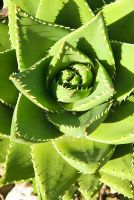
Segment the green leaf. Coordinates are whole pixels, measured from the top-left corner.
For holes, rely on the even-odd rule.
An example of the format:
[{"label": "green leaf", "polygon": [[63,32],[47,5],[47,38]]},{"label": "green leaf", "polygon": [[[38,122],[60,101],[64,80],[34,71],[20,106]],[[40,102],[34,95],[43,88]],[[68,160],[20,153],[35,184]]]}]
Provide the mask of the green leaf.
[{"label": "green leaf", "polygon": [[48,112],[47,114],[49,121],[50,121],[59,128],[60,131],[69,136],[78,137],[85,137],[85,136],[93,131],[103,122],[107,115],[111,106],[112,105],[108,102],[105,103],[100,105],[93,108],[86,112],[74,113],[65,111],[57,113],[52,113]]},{"label": "green leaf", "polygon": [[88,139],[84,138],[76,138],[64,136],[60,138],[59,138],[54,141],[54,145],[57,151],[68,163],[81,172],[86,174],[90,174],[94,173],[108,161],[111,156],[113,152],[114,146],[100,143],[89,141]]},{"label": "green leaf", "polygon": [[98,194],[99,191],[102,184],[101,183],[98,176],[96,175],[98,174],[92,175],[82,174],[78,180],[78,187],[79,185],[78,189],[81,193],[85,199],[94,199],[95,195]]},{"label": "green leaf", "polygon": [[113,155],[111,159],[101,168],[100,172],[108,174],[114,176],[124,179],[133,180],[134,178],[134,169],[132,161],[133,160],[132,155],[133,157],[133,148],[131,144],[126,144],[128,145],[119,145],[117,146]]},{"label": "green leaf", "polygon": [[12,48],[15,48],[16,46],[16,35],[14,33],[16,21],[16,5],[20,7],[26,11],[27,12],[35,16],[36,14],[37,9],[39,4],[39,1],[38,0],[34,0],[34,3],[33,0],[7,0],[4,5],[4,7],[8,5],[8,9],[9,21],[9,29],[10,37],[12,45]]},{"label": "green leaf", "polygon": [[54,55],[58,50],[64,42],[67,42],[79,50],[80,50],[93,60],[98,59],[101,61],[110,75],[111,76],[113,76],[114,72],[114,59],[112,53],[111,47],[108,38],[106,28],[104,22],[104,20],[100,12],[96,17],[95,17],[88,23],[87,23],[71,33],[64,37],[60,40],[53,46],[49,52],[52,55]]},{"label": "green leaf", "polygon": [[56,53],[53,57],[49,67],[48,66],[47,72],[47,76],[46,74],[47,80],[47,85],[48,83],[50,84],[52,80],[53,80],[57,73],[65,69],[69,66],[71,67],[71,64],[78,63],[82,63],[86,65],[90,64],[90,68],[93,64],[92,61],[85,55],[80,51],[75,48],[66,42],[63,42],[62,44]]},{"label": "green leaf", "polygon": [[115,42],[111,42],[115,58],[116,64],[116,74],[114,79],[113,82],[116,93],[115,98],[119,101],[125,100],[127,96],[129,96],[134,90],[134,58],[133,54],[134,50],[134,44],[121,43]]},{"label": "green leaf", "polygon": [[6,162],[5,170],[4,174],[2,178],[2,184],[6,184],[18,181],[20,181],[28,179],[34,176],[33,168],[32,164],[30,151],[31,151],[30,147],[27,145],[19,143],[15,143],[11,142],[10,145],[9,151],[7,155]]},{"label": "green leaf", "polygon": [[31,0],[26,1],[28,0],[12,0],[12,2],[13,2],[19,7],[25,11],[29,13],[34,16],[36,15],[37,10],[40,3],[40,0],[33,0],[35,1]]},{"label": "green leaf", "polygon": [[[70,69],[74,71],[75,75],[77,70],[77,74],[78,73],[82,80],[82,84],[84,85],[84,78],[82,76],[85,71],[85,73],[90,72],[91,74],[89,75],[92,75],[92,73],[90,69],[91,68],[93,67],[93,64],[91,60],[81,52],[76,49],[67,43],[64,43],[58,51],[57,54],[55,54],[51,61],[49,66],[47,70],[46,78],[47,82],[47,86],[52,85],[52,92],[55,96],[57,99],[57,101],[60,101],[64,103],[69,103],[83,98],[87,96],[91,93],[91,89],[90,88],[88,89],[89,84],[87,79],[85,85],[87,82],[87,89],[81,88],[81,90],[77,89],[73,89],[66,87],[63,86],[63,84],[60,84],[59,81],[56,81],[56,75],[69,67],[70,67]],[[71,64],[77,63],[79,67],[79,69],[78,70],[73,68],[74,65]],[[64,104],[63,103],[63,106],[64,108]]]},{"label": "green leaf", "polygon": [[106,5],[103,9],[102,11],[103,11],[104,16],[107,26],[108,30],[108,34],[110,38],[110,39],[124,42],[133,43],[134,43],[134,36],[133,38],[134,32],[134,1],[130,0],[119,0],[117,1],[116,1],[111,4]]},{"label": "green leaf", "polygon": [[98,62],[97,61],[96,68],[98,68],[98,69],[95,81],[93,88],[93,91],[89,96],[75,102],[65,105],[64,104],[64,108],[67,110],[76,111],[85,111],[94,108],[94,107],[99,105],[110,99],[110,97],[112,97],[114,93],[114,91],[112,83],[110,78],[102,65]]},{"label": "green leaf", "polygon": [[62,200],[71,200],[75,199],[76,196],[78,191],[77,192],[77,188],[75,184],[73,184],[69,190],[65,192],[66,193],[62,196]]},{"label": "green leaf", "polygon": [[13,108],[10,107],[5,105],[6,104],[2,104],[0,101],[0,136],[4,136],[5,134],[5,137],[8,137],[10,134],[11,121],[12,121]]},{"label": "green leaf", "polygon": [[132,143],[134,140],[134,102],[133,100],[129,98],[129,99],[119,105],[118,105],[112,110],[111,108],[111,111],[108,116],[105,122],[100,125],[93,133],[89,135],[89,138],[95,141],[98,141],[104,143],[115,144],[119,144]]},{"label": "green leaf", "polygon": [[[55,0],[55,3],[53,3],[53,0],[41,0],[40,3],[40,5],[38,9],[36,17],[43,20],[51,22],[56,22],[54,23],[65,25],[63,26],[68,26],[72,28],[76,28],[87,22],[89,22],[94,16],[92,12],[84,0],[76,0],[78,1],[72,0]],[[66,17],[67,16],[69,17]]]},{"label": "green leaf", "polygon": [[[34,168],[38,183],[42,197],[43,200],[58,200],[59,196],[63,195],[65,191],[69,189],[74,182],[76,181],[79,176],[78,172],[62,159],[58,154],[51,143],[47,142],[45,143],[33,145],[32,149],[33,149],[32,153],[33,159]],[[50,157],[50,153],[51,151],[51,155]]]},{"label": "green leaf", "polygon": [[46,82],[45,78],[47,69],[49,65],[51,59],[50,57],[46,57],[34,65],[30,68],[24,71],[17,74],[12,75],[10,78],[13,82],[19,91],[22,93],[34,103],[40,107],[46,110],[53,111],[57,111],[61,110],[58,103],[53,97],[49,91],[46,86]]},{"label": "green leaf", "polygon": [[8,50],[6,49],[10,48],[10,44],[8,32],[8,26],[7,21],[0,21],[0,52],[3,51]]},{"label": "green leaf", "polygon": [[18,93],[18,92],[12,83],[9,79],[9,77],[12,73],[17,72],[17,64],[15,52],[14,50],[8,50],[4,52],[1,52],[0,55],[0,65],[1,63],[0,72],[0,101],[5,102],[7,104],[11,105],[15,105],[17,99]]},{"label": "green leaf", "polygon": [[16,21],[17,25],[16,32],[17,36],[16,37],[16,48],[17,56],[19,64],[19,67],[21,71],[28,68],[46,55],[51,46],[61,38],[68,34],[71,30],[62,26],[55,25],[50,23],[39,20],[19,9],[17,11],[16,17]]},{"label": "green leaf", "polygon": [[4,138],[0,136],[0,163],[1,163],[5,162],[6,155],[9,147],[9,142],[10,142],[8,138]]},{"label": "green leaf", "polygon": [[[12,136],[18,138],[16,139],[21,139],[25,141],[38,142],[42,142],[49,139],[55,138],[61,135],[61,133],[53,124],[49,122],[44,111],[40,108],[27,99],[25,96],[21,95],[20,96],[16,105],[13,117],[11,131]],[[32,125],[31,123],[32,121]]]},{"label": "green leaf", "polygon": [[122,177],[116,177],[108,174],[102,173],[101,172],[101,176],[100,180],[107,185],[112,189],[113,189],[119,193],[123,194],[125,197],[132,198],[133,200],[134,196],[133,187],[131,182],[130,181],[126,179],[122,179]]}]

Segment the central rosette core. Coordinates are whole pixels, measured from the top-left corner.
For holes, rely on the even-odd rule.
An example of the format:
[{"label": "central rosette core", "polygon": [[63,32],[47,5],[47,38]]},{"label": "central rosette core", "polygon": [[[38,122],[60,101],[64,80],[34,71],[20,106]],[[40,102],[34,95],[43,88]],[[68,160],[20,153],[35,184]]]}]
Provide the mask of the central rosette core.
[{"label": "central rosette core", "polygon": [[89,66],[84,66],[86,65],[82,64],[78,63],[80,64],[74,64],[69,67],[68,68],[64,70],[59,72],[57,75],[56,80],[58,83],[64,87],[72,89],[85,89],[90,87],[92,83],[93,79],[93,74]]},{"label": "central rosette core", "polygon": [[91,67],[91,65],[86,65],[79,63],[75,63],[77,64],[73,64],[62,70],[58,72],[52,82],[52,91],[54,91],[54,95],[58,100],[59,101],[66,103],[75,101],[85,97],[88,96],[91,91],[93,80],[93,73]]}]

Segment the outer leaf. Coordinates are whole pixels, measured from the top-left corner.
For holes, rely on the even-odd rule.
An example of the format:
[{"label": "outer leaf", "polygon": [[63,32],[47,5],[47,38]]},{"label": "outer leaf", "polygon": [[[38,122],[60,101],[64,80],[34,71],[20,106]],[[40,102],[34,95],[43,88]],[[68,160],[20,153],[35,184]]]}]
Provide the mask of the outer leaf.
[{"label": "outer leaf", "polygon": [[74,185],[76,184],[72,185],[70,189],[67,191],[65,193],[62,197],[62,200],[72,200],[76,197],[74,196],[77,196],[78,191],[76,185]]},{"label": "outer leaf", "polygon": [[78,182],[79,188],[78,189],[84,197],[86,199],[94,199],[94,197],[99,191],[102,184],[101,183],[98,176],[96,175],[89,175],[85,174],[87,175],[81,175],[79,179],[78,178]]},{"label": "outer leaf", "polygon": [[77,137],[84,137],[95,129],[103,122],[107,115],[111,106],[109,102],[102,104],[93,108],[86,112],[75,113],[64,111],[65,112],[53,113],[47,112],[48,119],[60,129],[60,131],[67,135]]},{"label": "outer leaf", "polygon": [[5,0],[4,5],[4,7],[8,6],[9,23],[9,27],[10,37],[12,45],[12,48],[15,48],[16,46],[16,37],[14,33],[16,21],[15,17],[16,13],[16,5],[20,7],[29,13],[35,16],[36,14],[37,9],[39,4],[39,1],[38,0],[34,0],[34,3],[33,0],[7,0],[7,1]]},{"label": "outer leaf", "polygon": [[112,46],[116,62],[116,75],[113,83],[116,91],[116,95],[115,96],[119,102],[120,101],[125,100],[127,96],[129,96],[132,91],[134,91],[134,58],[133,54],[134,50],[134,44],[128,44],[124,43],[112,42]]},{"label": "outer leaf", "polygon": [[18,89],[19,90],[27,97],[33,102],[40,107],[47,110],[52,111],[58,111],[62,108],[59,107],[59,105],[53,97],[47,88],[45,78],[47,69],[49,65],[51,59],[50,57],[46,57],[40,61],[30,68],[20,73],[12,75],[10,78]]},{"label": "outer leaf", "polygon": [[129,198],[132,198],[132,200],[134,196],[133,192],[133,188],[132,183],[125,179],[125,180],[120,177],[116,177],[108,174],[108,175],[104,173],[101,173],[101,176],[100,180],[107,185],[118,192],[119,193],[120,193]]},{"label": "outer leaf", "polygon": [[[79,176],[78,172],[68,164],[58,155],[53,146],[52,143],[48,142],[47,143],[37,144],[33,146],[33,151],[32,153],[33,157],[33,161],[35,172],[35,174],[38,180],[38,186],[42,195],[42,199],[45,200],[57,200],[60,196],[64,194],[64,192],[70,188],[71,184],[73,184]],[[50,157],[50,153],[51,151],[51,155]]]},{"label": "outer leaf", "polygon": [[118,0],[114,2],[114,3],[106,5],[103,9],[103,12],[106,23],[108,28],[108,32],[110,39],[111,39],[124,42],[133,43],[134,43],[134,36],[133,38],[134,32],[134,1],[130,0]]},{"label": "outer leaf", "polygon": [[6,138],[0,137],[0,163],[6,162],[5,161],[5,160],[8,148],[9,148],[9,142],[10,142],[8,138]]},{"label": "outer leaf", "polygon": [[8,137],[10,135],[10,131],[11,123],[12,119],[13,109],[5,105],[0,102],[0,136],[3,136]]},{"label": "outer leaf", "polygon": [[[19,9],[18,10],[16,16],[17,23],[17,27],[16,32],[17,32],[17,36],[16,40],[17,40],[16,46],[17,56],[19,64],[20,70],[23,70],[29,67],[42,58],[46,55],[51,46],[61,38],[66,35],[72,31],[68,28],[65,28],[61,26],[56,25],[46,22],[37,19]],[[38,50],[37,52],[37,48],[38,46]]]},{"label": "outer leaf", "polygon": [[107,35],[105,26],[103,18],[101,14],[100,13],[95,17],[88,23],[87,23],[79,28],[68,35],[64,37],[60,40],[53,46],[49,52],[53,56],[65,41],[67,42],[89,56],[92,60],[99,59],[103,64],[110,75],[111,76],[113,75],[114,71],[114,60],[109,42]]},{"label": "outer leaf", "polygon": [[128,145],[121,145],[117,146],[113,156],[112,157],[101,169],[100,171],[113,176],[119,177],[119,178],[133,180],[134,178],[134,170],[132,160],[132,153],[133,155],[132,149],[132,145],[128,144],[130,145],[126,144]]},{"label": "outer leaf", "polygon": [[[12,123],[11,132],[12,136],[22,139],[26,140],[24,141],[38,142],[42,142],[49,139],[55,138],[61,135],[60,131],[50,123],[46,117],[45,112],[37,106],[30,101],[24,96],[20,95],[19,99],[14,112]],[[32,125],[31,123],[32,121]]]},{"label": "outer leaf", "polygon": [[30,147],[24,144],[16,143],[11,142],[10,145],[9,151],[7,156],[6,161],[5,171],[2,179],[2,183],[5,184],[12,183],[10,182],[20,181],[33,177],[34,174],[32,165],[30,151]]},{"label": "outer leaf", "polygon": [[105,122],[100,125],[90,136],[89,134],[89,138],[95,141],[97,141],[112,144],[118,144],[133,143],[134,141],[134,100],[131,98],[124,102],[119,105],[116,106],[114,110],[110,112]]},{"label": "outer leaf", "polygon": [[[36,17],[46,21],[53,22],[64,25],[64,26],[68,26],[72,28],[76,28],[87,22],[89,22],[94,16],[92,12],[86,3],[85,0],[55,0],[55,2],[52,1],[54,0],[41,0],[40,4]],[[69,17],[66,17],[67,16]]]},{"label": "outer leaf", "polygon": [[2,23],[0,20],[0,52],[3,51],[8,50],[6,49],[10,48],[10,45],[8,33],[8,26],[6,21],[2,21]]},{"label": "outer leaf", "polygon": [[112,146],[105,144],[89,141],[88,139],[84,138],[76,138],[63,136],[63,137],[60,138],[55,140],[54,144],[57,151],[68,163],[77,169],[81,172],[86,174],[90,174],[95,173],[95,171],[99,169],[111,156],[113,152],[114,146]]},{"label": "outer leaf", "polygon": [[15,104],[17,99],[18,93],[18,92],[12,83],[9,79],[9,77],[13,72],[17,72],[17,64],[15,52],[14,50],[7,50],[7,51],[0,53],[0,65],[1,63],[0,70],[0,101],[7,103],[5,104],[13,105]]}]

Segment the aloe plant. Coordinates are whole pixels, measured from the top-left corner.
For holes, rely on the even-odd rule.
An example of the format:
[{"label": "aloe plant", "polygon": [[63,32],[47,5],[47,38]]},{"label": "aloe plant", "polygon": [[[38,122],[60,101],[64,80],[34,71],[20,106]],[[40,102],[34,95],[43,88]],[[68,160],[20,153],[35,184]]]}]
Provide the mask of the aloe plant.
[{"label": "aloe plant", "polygon": [[38,196],[39,200],[54,200],[58,199],[67,200],[75,199],[76,194],[81,194],[81,199],[96,199],[102,184],[106,184],[129,199],[134,199],[132,180],[134,179],[133,156],[134,128],[134,14],[134,1],[130,0],[95,0],[48,0],[33,0],[4,0],[4,8],[8,8],[8,19],[2,17],[0,21],[0,141],[0,162],[4,164],[4,174],[0,181],[1,185],[9,184],[13,182],[33,180]]}]

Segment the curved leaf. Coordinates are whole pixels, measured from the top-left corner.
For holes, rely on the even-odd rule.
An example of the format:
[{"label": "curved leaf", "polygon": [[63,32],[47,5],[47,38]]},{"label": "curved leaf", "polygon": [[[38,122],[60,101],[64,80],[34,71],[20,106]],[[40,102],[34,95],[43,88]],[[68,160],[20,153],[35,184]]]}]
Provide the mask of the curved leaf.
[{"label": "curved leaf", "polygon": [[46,86],[45,75],[46,75],[46,71],[49,65],[51,59],[50,57],[46,57],[34,65],[30,68],[24,71],[17,74],[13,74],[10,78],[13,82],[17,88],[21,92],[34,103],[40,107],[46,110],[53,111],[58,111],[61,109],[58,104],[49,91]]},{"label": "curved leaf", "polygon": [[6,159],[6,164],[4,174],[2,178],[2,184],[6,184],[14,182],[19,181],[25,180],[33,177],[34,175],[33,166],[32,164],[30,151],[31,151],[30,147],[27,145],[19,143],[15,143],[11,142],[10,145]]},{"label": "curved leaf", "polygon": [[134,44],[121,43],[115,42],[111,42],[115,58],[116,64],[116,72],[115,77],[113,81],[115,90],[116,91],[115,98],[119,101],[125,100],[127,96],[129,96],[134,90],[134,58],[133,54],[134,50]]},{"label": "curved leaf", "polygon": [[10,48],[10,44],[11,46],[9,39],[8,30],[8,26],[7,21],[0,21],[0,52],[3,51],[4,51]]},{"label": "curved leaf", "polygon": [[10,135],[10,129],[12,120],[13,108],[10,107],[5,105],[0,102],[0,136],[6,136],[6,137]]},{"label": "curved leaf", "polygon": [[105,6],[104,7],[102,11],[104,15],[105,20],[108,28],[108,34],[110,38],[110,39],[124,42],[133,43],[134,43],[134,36],[133,38],[134,32],[134,1],[130,0],[118,0],[114,2]]},{"label": "curved leaf", "polygon": [[104,22],[104,20],[100,12],[96,17],[95,17],[88,23],[87,23],[71,33],[61,39],[50,49],[49,53],[52,55],[54,55],[58,50],[64,42],[67,42],[79,50],[80,50],[91,58],[92,60],[99,59],[101,62],[103,64],[110,75],[110,77],[112,77],[114,73],[115,70],[114,65],[114,59],[112,53],[111,47],[108,38],[106,28]]},{"label": "curved leaf", "polygon": [[112,105],[108,102],[105,103],[100,105],[93,108],[86,112],[74,113],[65,111],[57,113],[52,113],[48,112],[47,114],[49,121],[50,121],[59,128],[59,130],[65,134],[66,135],[76,137],[84,137],[95,129],[103,122],[107,115],[111,106]]},{"label": "curved leaf", "polygon": [[20,7],[27,12],[33,15],[34,16],[36,15],[37,9],[39,5],[40,0],[34,0],[34,3],[33,0],[8,0],[6,1],[4,6],[5,6],[9,5],[8,6],[9,23],[9,27],[10,39],[12,44],[12,48],[16,48],[16,35],[14,33],[16,21],[16,6]]},{"label": "curved leaf", "polygon": [[123,179],[120,177],[116,177],[108,174],[108,175],[104,173],[101,173],[101,177],[100,180],[111,188],[115,190],[119,193],[123,194],[125,197],[132,198],[133,200],[134,195],[132,183],[128,180],[127,179]]},{"label": "curved leaf", "polygon": [[46,117],[45,112],[24,96],[22,95],[20,95],[20,96],[17,103],[13,116],[11,131],[12,136],[18,138],[16,139],[21,139],[25,141],[34,142],[42,142],[46,140],[55,138],[61,135],[60,131],[54,126],[50,123]]},{"label": "curved leaf", "polygon": [[0,87],[0,101],[7,103],[5,104],[14,105],[16,103],[18,95],[18,92],[12,83],[9,79],[9,77],[12,73],[17,72],[17,66],[16,55],[14,50],[8,50],[4,52],[1,52],[0,55]]},{"label": "curved leaf", "polygon": [[[65,191],[69,189],[74,182],[76,181],[79,176],[79,173],[72,167],[62,159],[60,155],[58,155],[52,144],[53,143],[47,142],[45,143],[33,145],[32,149],[33,149],[32,153],[35,175],[37,178],[38,184],[42,197],[43,200],[58,200],[59,196],[63,195]],[[51,151],[51,156],[50,154]]]},{"label": "curved leaf", "polygon": [[113,155],[111,159],[101,168],[100,172],[108,174],[114,176],[124,179],[133,180],[134,178],[134,169],[132,161],[133,157],[132,159],[133,153],[133,149],[131,144],[126,144],[128,145],[119,145],[117,146]]},{"label": "curved leaf", "polygon": [[[28,14],[20,9],[17,10],[16,19],[16,26],[17,24],[16,33],[16,47],[17,57],[19,65],[19,67],[21,71],[28,68],[36,62],[41,59],[46,55],[47,55],[47,52],[53,44],[63,37],[71,32],[71,30],[62,26],[60,26],[39,20]],[[38,46],[38,51],[37,49]]]},{"label": "curved leaf", "polygon": [[98,193],[102,185],[97,174],[93,175],[82,174],[78,180],[78,184],[79,188],[78,189],[84,197],[86,199],[94,199],[95,196],[99,194]]},{"label": "curved leaf", "polygon": [[130,98],[124,102],[121,103],[121,105],[117,105],[114,110],[110,112],[105,122],[100,125],[93,133],[89,135],[89,137],[91,140],[98,141],[104,143],[114,144],[118,144],[133,143],[134,141],[134,101]]},{"label": "curved leaf", "polygon": [[10,141],[9,138],[4,138],[0,136],[0,163],[6,162],[5,161],[8,150]]},{"label": "curved leaf", "polygon": [[[54,23],[65,25],[63,26],[68,26],[72,28],[76,28],[87,22],[89,22],[94,16],[92,12],[84,0],[55,0],[54,4],[53,1],[54,0],[41,0],[40,3],[40,5],[38,9],[36,17],[43,20],[51,22],[56,22]],[[69,17],[66,17],[67,16]]]},{"label": "curved leaf", "polygon": [[110,158],[113,152],[114,148],[114,146],[100,143],[89,141],[88,139],[84,138],[77,138],[62,136],[64,137],[59,138],[54,141],[54,145],[57,151],[68,163],[81,172],[87,174],[91,174],[96,172],[96,170],[97,170],[104,165],[106,161]]}]

